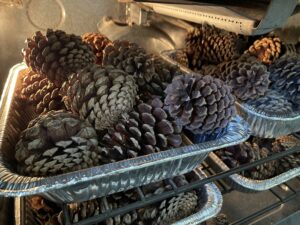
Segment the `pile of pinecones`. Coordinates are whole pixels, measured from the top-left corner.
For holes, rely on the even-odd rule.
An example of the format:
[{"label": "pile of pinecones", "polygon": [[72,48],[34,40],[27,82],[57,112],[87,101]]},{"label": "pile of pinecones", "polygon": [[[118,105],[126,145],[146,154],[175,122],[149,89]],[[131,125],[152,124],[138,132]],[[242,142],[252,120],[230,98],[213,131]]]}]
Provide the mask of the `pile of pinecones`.
[{"label": "pile of pinecones", "polygon": [[[200,201],[198,193],[194,191],[183,193],[155,204],[150,205],[145,208],[140,208],[132,211],[125,214],[110,218],[103,222],[96,224],[117,225],[169,225],[191,215],[197,211]],[[105,211],[119,208],[139,200],[137,190],[128,190],[130,191],[123,192],[100,198],[79,203],[73,203],[69,205],[69,214],[71,222],[74,223],[105,212]],[[29,197],[29,204],[37,222],[42,225],[63,225],[64,216],[62,210],[59,205],[57,205],[39,196]],[[172,186],[168,180],[163,181],[140,187],[146,197],[163,193],[163,192],[172,190]],[[188,184],[190,180],[183,175],[172,178],[172,181],[178,187]]]},{"label": "pile of pinecones", "polygon": [[18,170],[21,174],[31,176],[49,176],[78,170],[154,153],[182,145],[182,130],[186,129],[199,134],[208,134],[216,132],[225,128],[235,114],[234,99],[230,88],[220,80],[209,76],[199,76],[195,74],[183,74],[178,68],[163,61],[157,56],[148,53],[136,44],[126,41],[111,41],[103,35],[98,33],[86,33],[82,37],[59,30],[48,30],[45,35],[38,31],[32,38],[27,39],[27,47],[23,50],[24,60],[29,68],[21,72],[22,84],[18,96],[23,101],[34,107],[37,116],[20,135],[20,139],[16,146],[15,157],[18,163]]},{"label": "pile of pinecones", "polygon": [[271,114],[285,115],[289,114],[298,109],[300,102],[300,59],[296,52],[290,52],[287,44],[283,43],[279,38],[272,34],[266,36],[258,37],[252,44],[244,37],[225,31],[216,28],[206,24],[202,24],[189,31],[186,37],[186,43],[184,48],[174,53],[172,57],[182,65],[187,67],[201,74],[214,76],[222,80],[232,87],[234,95],[240,100],[255,108],[256,110]]},{"label": "pile of pinecones", "polygon": [[[247,141],[236,146],[231,147],[223,149],[216,151],[216,153],[229,168],[233,168],[246,163],[250,163],[255,161],[269,156],[276,153],[288,150],[290,148],[300,145],[299,139],[292,136],[285,136],[275,139],[267,139],[252,137]],[[255,179],[261,180],[271,178],[289,170],[300,166],[300,153],[294,153],[278,159],[266,162],[248,170],[242,172],[242,176],[243,175],[250,178]]]}]

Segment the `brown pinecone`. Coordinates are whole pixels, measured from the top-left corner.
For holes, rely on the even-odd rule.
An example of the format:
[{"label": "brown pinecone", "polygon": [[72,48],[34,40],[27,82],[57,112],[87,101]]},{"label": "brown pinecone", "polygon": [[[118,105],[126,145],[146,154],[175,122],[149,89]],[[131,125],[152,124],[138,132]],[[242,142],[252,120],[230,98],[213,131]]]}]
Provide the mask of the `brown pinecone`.
[{"label": "brown pinecone", "polygon": [[70,73],[75,72],[81,69],[94,62],[95,58],[94,54],[90,46],[82,41],[80,37],[73,34],[67,34],[63,31],[59,30],[54,30],[48,29],[44,36],[40,31],[36,32],[33,38],[28,38],[26,42],[27,42],[27,48],[23,49],[23,53],[24,59],[28,67],[30,67],[35,72],[46,76],[59,87],[67,78]]},{"label": "brown pinecone", "polygon": [[104,145],[110,148],[106,150],[103,148],[102,154],[103,158],[107,158],[107,162],[112,162],[149,154],[172,147],[176,147],[180,146],[182,142],[181,133],[181,126],[178,126],[173,120],[169,118],[163,107],[163,103],[157,98],[152,100],[151,104],[141,103],[135,107],[133,111],[128,113],[128,115],[123,114],[121,120],[115,125],[114,129],[109,129],[107,134],[103,138]]},{"label": "brown pinecone", "polygon": [[180,64],[181,65],[185,67],[189,67],[189,63],[186,51],[184,50],[178,50],[175,52],[174,59],[174,60]]},{"label": "brown pinecone", "polygon": [[266,92],[265,96],[263,96],[253,100],[247,101],[247,105],[248,104],[253,107],[257,110],[271,114],[277,114],[282,115],[289,114],[293,112],[293,106],[291,102],[289,101],[283,96],[276,91],[274,90],[270,90]]},{"label": "brown pinecone", "polygon": [[204,62],[216,64],[226,61],[230,61],[239,57],[244,44],[244,41],[236,35],[232,33],[220,30],[206,24],[204,24],[199,26],[188,32],[186,39],[186,51],[188,56],[190,67],[193,69],[199,69]]},{"label": "brown pinecone", "polygon": [[24,75],[22,82],[21,98],[27,101],[35,106],[35,111],[39,114],[51,111],[52,110],[57,110],[64,109],[64,105],[61,97],[59,94],[59,88],[45,76],[38,74],[28,69]]},{"label": "brown pinecone", "polygon": [[93,33],[89,32],[84,34],[83,33],[82,40],[87,43],[92,47],[93,51],[96,56],[96,64],[102,65],[103,57],[103,51],[107,45],[111,44],[111,41],[104,35],[100,33]]},{"label": "brown pinecone", "polygon": [[179,194],[179,195],[168,200],[165,200],[160,204],[159,209],[159,213],[158,217],[154,223],[152,224],[155,225],[168,225],[178,221],[191,215],[196,211],[198,204],[198,198],[197,194],[193,191],[192,192],[188,192]]},{"label": "brown pinecone", "polygon": [[232,87],[234,93],[237,98],[244,101],[257,98],[264,95],[267,91],[270,83],[269,77],[269,73],[265,65],[259,64],[255,64],[257,63],[252,64],[243,62],[236,64],[234,63],[230,68],[230,72],[226,78],[226,83]]},{"label": "brown pinecone", "polygon": [[100,162],[100,158],[96,131],[86,122],[81,120],[76,116],[63,111],[51,111],[46,114],[40,116],[30,122],[27,128],[21,133],[19,141],[16,146],[16,152],[15,156],[18,162],[18,169],[21,174],[32,176],[43,176],[59,174],[82,169],[98,165]]},{"label": "brown pinecone", "polygon": [[290,100],[295,104],[298,105],[300,104],[300,59],[296,56],[293,56],[289,57],[283,57],[277,60],[276,60],[274,64],[270,66],[269,71],[270,69],[270,79],[272,83],[271,86],[273,89],[277,90],[285,95]]},{"label": "brown pinecone", "polygon": [[147,54],[145,50],[138,46],[137,44],[126,41],[117,41],[112,42],[112,44],[107,46],[104,50],[103,62],[103,66],[110,65],[123,70],[127,73],[135,77],[139,86],[142,87],[151,80],[153,76],[155,71],[151,55]]},{"label": "brown pinecone", "polygon": [[181,75],[175,77],[170,85],[166,88],[165,92],[167,95],[165,99],[165,104],[171,116],[177,120],[181,124],[185,126],[185,128],[197,133],[211,133],[219,129],[225,128],[235,114],[234,97],[231,93],[231,89],[220,80],[212,78],[211,76],[202,76],[190,74],[191,75]]},{"label": "brown pinecone", "polygon": [[63,84],[62,93],[66,107],[74,113],[79,114],[81,118],[86,119],[93,125],[96,130],[101,130],[106,129],[114,125],[119,119],[121,115],[132,110],[132,109],[135,104],[135,100],[137,93],[137,86],[133,77],[120,69],[116,69],[110,66],[103,68],[98,65],[92,65],[70,76],[68,81]]},{"label": "brown pinecone", "polygon": [[278,58],[279,58],[281,51],[281,40],[277,37],[265,37],[263,38],[255,41],[249,48],[246,52],[247,53],[251,55],[256,56],[259,60],[265,64],[271,64]]}]

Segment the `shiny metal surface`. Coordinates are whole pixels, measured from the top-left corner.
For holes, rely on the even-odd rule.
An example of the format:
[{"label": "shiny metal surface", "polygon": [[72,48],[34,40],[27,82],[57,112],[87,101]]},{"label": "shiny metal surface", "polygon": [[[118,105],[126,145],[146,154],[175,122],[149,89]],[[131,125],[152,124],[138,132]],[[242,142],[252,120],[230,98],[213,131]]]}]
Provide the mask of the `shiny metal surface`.
[{"label": "shiny metal surface", "polygon": [[[204,185],[199,191],[199,207],[196,213],[188,217],[176,222],[174,225],[196,225],[201,223],[213,217],[219,213],[222,207],[223,199],[221,193],[214,183],[210,183]],[[31,211],[26,197],[24,198],[15,198],[15,225],[39,225],[35,222],[34,217]],[[195,179],[201,179],[206,178],[206,175],[198,168],[194,170]]]},{"label": "shiny metal surface", "polygon": [[[288,171],[269,179],[261,180],[256,180],[248,178],[245,177],[238,174],[234,174],[228,177],[227,179],[232,186],[236,189],[240,191],[247,192],[252,192],[263,191],[268,190],[276,186],[284,183],[296,177],[300,176],[300,167],[296,168]],[[206,160],[216,171],[221,172],[230,170],[230,169],[216,154],[212,153],[210,153]]]},{"label": "shiny metal surface", "polygon": [[18,139],[20,132],[25,128],[27,123],[34,117],[33,109],[25,108],[19,100],[18,102],[16,97],[21,83],[19,77],[19,71],[27,66],[23,64],[18,64],[11,69],[3,94],[0,106],[0,149],[1,153],[0,164],[0,195],[7,196],[22,196],[40,194],[46,198],[55,202],[72,202],[83,201],[130,189],[139,186],[147,184],[189,172],[198,166],[206,157],[209,152],[221,148],[237,144],[246,140],[250,134],[247,124],[239,116],[234,117],[228,126],[226,131],[223,136],[215,140],[197,144],[190,144],[186,146],[135,158],[65,174],[49,177],[26,177],[18,175],[15,171],[14,146]]},{"label": "shiny metal surface", "polygon": [[[249,124],[252,135],[255,136],[265,138],[272,138],[291,134],[292,133],[300,131],[300,111],[295,111],[289,114],[283,115],[278,115],[275,113],[270,114],[266,112],[257,110],[253,107],[247,104],[236,101],[236,107],[239,115]],[[162,52],[162,55],[169,59],[169,62],[178,65],[178,63],[173,60],[176,50],[168,50]],[[189,68],[185,68],[179,65],[185,72],[193,72]]]}]

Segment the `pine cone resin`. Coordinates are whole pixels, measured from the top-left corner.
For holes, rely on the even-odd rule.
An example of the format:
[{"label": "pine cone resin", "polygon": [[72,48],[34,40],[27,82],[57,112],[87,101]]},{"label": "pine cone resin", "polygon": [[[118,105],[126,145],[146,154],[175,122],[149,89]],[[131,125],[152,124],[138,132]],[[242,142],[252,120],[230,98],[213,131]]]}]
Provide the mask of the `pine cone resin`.
[{"label": "pine cone resin", "polygon": [[249,100],[251,99],[255,99],[261,96],[264,96],[268,89],[270,84],[269,75],[270,74],[267,69],[265,65],[255,63],[253,64],[245,62],[234,64],[230,67],[230,72],[226,78],[226,83],[232,87],[234,95],[239,99],[243,101]]},{"label": "pine cone resin", "polygon": [[202,76],[190,74],[188,75],[181,75],[175,77],[170,85],[166,88],[165,92],[167,95],[165,99],[165,104],[171,116],[176,119],[178,123],[182,124],[187,129],[198,134],[209,134],[214,132],[219,129],[225,128],[236,113],[234,103],[235,99],[231,92],[230,87],[224,84],[221,80],[212,78],[211,76]]},{"label": "pine cone resin", "polygon": [[133,106],[134,106],[138,88],[134,78],[122,70],[113,68],[111,65],[103,68],[97,65],[92,65],[70,76],[68,81],[63,84],[62,93],[66,107],[74,113],[79,114],[81,118],[86,119],[94,126],[96,130],[103,130],[112,127],[119,119],[121,115],[132,110]]},{"label": "pine cone resin", "polygon": [[100,33],[97,33],[90,32],[83,34],[82,39],[82,40],[91,46],[95,55],[96,55],[96,59],[95,63],[101,65],[102,65],[103,57],[103,50],[104,50],[106,46],[110,45],[112,42],[104,35]]},{"label": "pine cone resin", "polygon": [[35,176],[46,176],[69,172],[78,170],[98,165],[101,159],[100,158],[96,131],[86,122],[80,119],[76,116],[64,111],[51,111],[46,114],[42,115],[31,121],[26,129],[20,134],[20,139],[16,145],[16,152],[15,156],[17,160],[19,172],[24,175]]},{"label": "pine cone resin", "polygon": [[157,97],[149,104],[145,103],[141,103],[135,107],[133,111],[129,112],[128,115],[123,115],[121,120],[117,123],[113,129],[109,129],[107,134],[103,138],[104,145],[108,147],[107,151],[102,150],[102,156],[110,162],[118,161],[124,159],[137,157],[137,156],[149,154],[174,147],[178,147],[182,144],[181,131],[182,127],[176,124],[175,121],[168,117],[168,114],[164,111],[162,102]]},{"label": "pine cone resin", "polygon": [[41,114],[53,110],[57,110],[64,109],[64,105],[61,97],[59,94],[59,88],[45,76],[38,74],[28,69],[25,73],[22,82],[21,94],[21,98],[29,103],[34,105],[36,113]]},{"label": "pine cone resin", "polygon": [[283,57],[277,60],[276,60],[274,64],[270,66],[270,78],[272,83],[271,87],[285,95],[288,99],[289,100],[293,102],[296,106],[300,105],[300,59],[296,56],[292,56],[290,57]]},{"label": "pine cone resin", "polygon": [[46,76],[53,82],[59,87],[67,78],[70,73],[75,72],[85,67],[90,64],[94,63],[95,59],[95,56],[90,46],[82,41],[81,37],[73,34],[68,34],[61,30],[55,30],[47,29],[45,36],[39,31],[35,33],[34,37],[26,39],[27,47],[22,51],[23,53],[24,59],[28,67],[29,67],[35,72]]}]

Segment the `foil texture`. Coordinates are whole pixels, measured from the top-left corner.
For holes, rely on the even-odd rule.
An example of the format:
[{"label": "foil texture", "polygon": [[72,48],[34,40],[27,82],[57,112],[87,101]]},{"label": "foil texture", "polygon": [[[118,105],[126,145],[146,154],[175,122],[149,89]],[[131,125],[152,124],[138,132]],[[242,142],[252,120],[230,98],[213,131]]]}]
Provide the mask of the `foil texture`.
[{"label": "foil texture", "polygon": [[25,64],[18,64],[11,69],[3,94],[0,107],[0,153],[0,195],[11,197],[18,197],[38,194],[54,202],[61,203],[66,203],[84,201],[119,192],[189,172],[196,168],[207,156],[209,152],[221,148],[238,144],[248,139],[250,133],[247,123],[237,116],[233,118],[229,125],[225,134],[221,137],[215,140],[197,144],[193,144],[131,159],[90,168],[65,174],[48,177],[27,177],[17,174],[15,169],[16,161],[14,157],[15,152],[14,147],[18,140],[19,135],[22,130],[26,128],[28,122],[34,117],[26,107],[16,107],[16,102],[14,98],[17,88],[20,83],[18,76],[20,70],[25,68]]},{"label": "foil texture", "polygon": [[[244,192],[255,192],[268,190],[272,188],[288,181],[298,176],[300,176],[300,167],[292,169],[281,174],[271,178],[263,180],[256,180],[249,178],[243,176],[238,174],[233,174],[226,178],[226,181],[235,189]],[[214,153],[210,153],[206,160],[210,165],[216,172],[224,172],[230,170],[230,168]]]},{"label": "foil texture", "polygon": [[[288,135],[295,132],[300,131],[300,111],[294,111],[288,114],[283,115],[274,113],[270,114],[270,113],[259,110],[243,102],[236,101],[236,106],[238,113],[249,125],[253,136],[265,138],[275,138],[281,136]],[[183,72],[189,73],[193,71],[188,68],[186,68],[174,60],[176,50],[170,50],[168,51],[164,51],[160,54],[171,63],[179,66]]]},{"label": "foil texture", "polygon": [[[200,224],[205,221],[217,215],[220,211],[223,203],[223,199],[221,193],[217,187],[213,182],[206,184],[198,190],[199,201],[198,210],[193,214],[173,224],[176,225],[195,225]],[[30,207],[28,197],[23,198],[15,198],[15,217],[16,225],[42,225],[36,222],[35,217]],[[197,168],[193,172],[194,177],[195,175],[195,180],[207,178],[205,174],[201,169]]]}]

